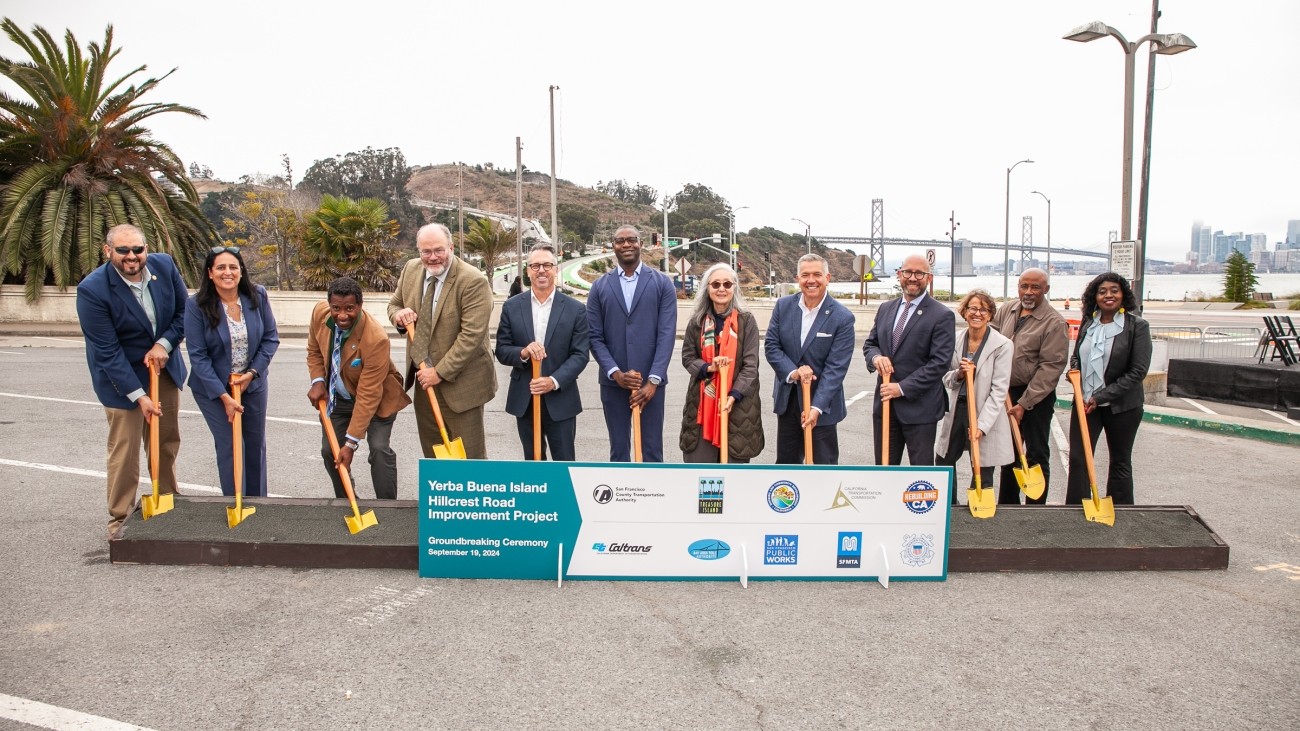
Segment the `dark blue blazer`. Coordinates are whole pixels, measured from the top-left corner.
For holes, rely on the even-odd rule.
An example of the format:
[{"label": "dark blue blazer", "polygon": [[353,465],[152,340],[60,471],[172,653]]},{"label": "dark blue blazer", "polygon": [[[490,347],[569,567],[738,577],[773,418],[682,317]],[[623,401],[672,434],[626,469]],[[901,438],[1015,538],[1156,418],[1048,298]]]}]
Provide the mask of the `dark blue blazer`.
[{"label": "dark blue blazer", "polygon": [[[864,343],[863,350],[869,370],[875,372],[872,362],[876,355],[883,355],[891,359],[895,371],[890,381],[901,386],[903,397],[891,401],[891,413],[902,424],[938,423],[949,409],[947,395],[940,379],[949,368],[955,349],[956,318],[952,310],[926,295],[910,317],[902,334],[897,353],[893,351],[892,334],[894,324],[902,299],[898,298],[885,303],[878,309],[873,327]],[[874,405],[878,410],[881,405],[879,380],[874,393]]]},{"label": "dark blue blazer", "polygon": [[166,339],[174,347],[165,369],[178,388],[183,388],[187,372],[185,363],[179,352],[184,335],[184,314],[188,291],[172,258],[165,254],[151,253],[146,256],[145,267],[150,277],[149,289],[155,310],[156,328],[151,328],[144,310],[116,270],[108,262],[92,272],[77,286],[77,313],[86,343],[86,356],[95,393],[105,407],[129,409],[137,406],[125,396],[141,388],[148,394],[149,375],[142,358],[159,339]]},{"label": "dark blue blazer", "polygon": [[668,368],[676,339],[677,300],[675,287],[671,279],[661,272],[642,264],[630,311],[626,306],[620,281],[621,269],[617,267],[595,281],[591,289],[586,306],[591,350],[599,368],[599,382],[603,387],[616,385],[607,375],[613,367],[624,372],[636,369],[646,380],[652,375],[660,377],[663,385],[668,382]]},{"label": "dark blue blazer", "polygon": [[[548,357],[541,362],[541,375],[555,378],[561,388],[544,395],[546,410],[552,420],[563,420],[575,417],[583,410],[576,380],[590,361],[588,327],[584,306],[576,300],[557,290],[552,293],[553,300],[544,345]],[[512,368],[505,409],[507,413],[519,417],[525,416],[531,401],[529,383],[532,377],[532,364],[521,360],[520,351],[535,340],[532,313],[532,294],[530,289],[512,297],[503,305],[496,337],[495,356],[500,363]]]},{"label": "dark blue blazer", "polygon": [[802,364],[810,366],[817,378],[812,383],[811,404],[822,412],[817,423],[818,427],[836,424],[845,418],[847,409],[842,384],[852,359],[855,336],[854,329],[855,317],[847,308],[830,296],[825,299],[806,338],[801,343],[799,338],[803,314],[798,303],[803,294],[796,293],[779,299],[774,308],[765,336],[765,356],[775,373],[773,394],[775,414],[783,414],[789,405],[790,391],[798,385],[787,383],[786,377]]},{"label": "dark blue blazer", "polygon": [[[231,352],[229,327],[223,314],[216,327],[212,327],[198,306],[196,298],[187,303],[185,314],[185,327],[188,334],[187,349],[191,363],[190,386],[197,398],[220,399],[222,395],[230,393]],[[248,331],[250,359],[248,367],[258,372],[259,377],[253,379],[247,389],[247,393],[256,393],[266,388],[270,363],[279,345],[278,331],[265,288],[256,285],[254,293],[259,299],[259,307],[254,311],[247,298],[241,295],[241,305]]]}]

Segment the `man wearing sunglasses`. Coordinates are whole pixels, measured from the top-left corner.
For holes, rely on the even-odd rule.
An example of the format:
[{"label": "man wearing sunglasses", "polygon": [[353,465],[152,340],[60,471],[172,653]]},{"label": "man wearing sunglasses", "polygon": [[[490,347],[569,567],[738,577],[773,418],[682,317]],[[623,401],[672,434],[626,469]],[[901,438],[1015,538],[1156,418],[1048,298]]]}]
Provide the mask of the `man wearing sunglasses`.
[{"label": "man wearing sunglasses", "polygon": [[[913,255],[906,258],[897,273],[902,297],[881,305],[863,348],[869,371],[891,376],[891,383],[885,385],[882,378],[875,392],[873,418],[876,464],[881,464],[882,429],[890,429],[890,465],[899,465],[906,445],[910,465],[934,465],[937,426],[949,407],[941,377],[947,372],[955,347],[955,316],[952,310],[925,295],[932,275],[925,256]],[[891,401],[890,424],[881,424],[881,408],[884,400]]]},{"label": "man wearing sunglasses", "polygon": [[668,276],[642,263],[640,233],[632,226],[623,226],[615,232],[614,251],[617,266],[592,284],[587,303],[587,313],[591,350],[598,364],[601,397],[610,440],[610,461],[627,462],[631,459],[632,407],[641,407],[642,456],[645,462],[663,462],[662,434],[664,417],[664,396],[660,387],[667,382],[667,372],[676,339],[677,300],[675,287]]},{"label": "man wearing sunglasses", "polygon": [[[576,419],[582,408],[577,379],[589,362],[588,324],[583,304],[556,289],[559,270],[554,248],[542,243],[532,250],[527,259],[532,288],[509,299],[503,306],[497,333],[495,353],[497,361],[511,368],[505,411],[517,417],[517,428],[525,459],[533,459],[533,396],[540,396],[542,441],[540,458],[575,461]],[[540,363],[540,377],[532,378],[533,362]]]},{"label": "man wearing sunglasses", "polygon": [[[182,342],[184,314],[188,291],[171,256],[149,252],[141,229],[126,223],[108,229],[103,250],[106,263],[86,276],[77,288],[76,310],[86,343],[86,357],[96,395],[104,407],[108,423],[107,499],[109,515],[108,534],[111,539],[134,505],[140,477],[139,453],[142,442],[147,451],[151,446],[145,436],[146,422],[160,424],[159,493],[177,493],[175,465],[180,443],[178,424],[179,393],[188,374],[183,358],[170,356]],[[149,396],[151,363],[159,370],[159,399],[156,404]]]}]

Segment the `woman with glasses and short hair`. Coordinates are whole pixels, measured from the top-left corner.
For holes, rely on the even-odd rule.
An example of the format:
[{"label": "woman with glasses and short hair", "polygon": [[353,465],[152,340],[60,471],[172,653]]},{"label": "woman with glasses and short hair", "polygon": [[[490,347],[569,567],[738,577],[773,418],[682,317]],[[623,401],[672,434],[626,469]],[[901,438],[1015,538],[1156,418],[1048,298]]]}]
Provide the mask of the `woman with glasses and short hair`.
[{"label": "woman with glasses and short hair", "polygon": [[[729,413],[728,461],[734,463],[746,463],[763,451],[765,444],[759,388],[759,348],[762,337],[753,315],[745,309],[739,289],[737,273],[727,264],[719,263],[709,268],[702,278],[694,310],[683,335],[682,362],[692,378],[688,385],[679,444],[686,463],[720,463],[720,410]],[[724,393],[720,366],[728,362],[730,366],[731,388]]]},{"label": "woman with glasses and short hair", "polygon": [[[950,406],[939,428],[936,443],[936,465],[955,465],[974,439],[979,442],[981,486],[985,489],[993,488],[994,467],[1010,463],[1014,458],[1011,434],[1005,403],[1010,382],[1014,347],[1011,341],[989,326],[996,312],[994,300],[988,292],[978,289],[968,293],[960,302],[958,313],[969,327],[958,332],[950,369],[942,378]],[[970,434],[968,412],[970,400],[975,402],[977,413],[977,430]],[[973,370],[974,395],[966,392],[966,374]],[[958,490],[954,487],[951,501],[956,505]],[[973,474],[970,488],[975,486]]]},{"label": "woman with glasses and short hair", "polygon": [[[224,495],[234,496],[232,424],[236,413],[242,413],[245,496],[266,496],[266,465],[265,430],[268,393],[267,378],[270,363],[279,345],[278,331],[265,288],[251,285],[239,247],[212,247],[204,262],[205,275],[195,296],[187,301],[185,317],[185,341],[191,369],[188,385],[214,439],[220,486]],[[232,396],[232,382],[241,386],[242,406]]]}]

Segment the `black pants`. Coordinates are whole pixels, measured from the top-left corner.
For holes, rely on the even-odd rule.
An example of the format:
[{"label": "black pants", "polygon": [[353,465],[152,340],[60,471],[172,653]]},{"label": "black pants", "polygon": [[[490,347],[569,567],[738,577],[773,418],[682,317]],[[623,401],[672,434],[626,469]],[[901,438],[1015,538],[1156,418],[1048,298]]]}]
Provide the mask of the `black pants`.
[{"label": "black pants", "polygon": [[[386,418],[373,417],[365,438],[368,448],[368,458],[373,486],[377,499],[395,499],[397,494],[397,456],[389,444],[396,414]],[[338,443],[342,446],[352,415],[352,404],[339,398],[330,419]],[[321,454],[337,498],[345,498],[346,494],[342,480],[336,467],[328,438],[323,432]],[[353,479],[353,491],[357,492],[357,485]]]},{"label": "black pants", "polygon": [[[891,408],[890,421],[890,446],[889,465],[896,466],[901,464],[904,447],[906,447],[910,466],[930,466],[935,464],[935,445],[937,429],[937,423],[907,424],[900,422]],[[879,404],[872,415],[873,423],[874,453],[877,465],[881,464],[882,436],[881,409]]]},{"label": "black pants", "polygon": [[[940,465],[955,466],[963,454],[969,450],[969,418],[958,418],[968,410],[966,396],[961,396],[956,399],[956,403],[953,408],[955,413],[949,437],[947,453],[938,457],[935,464]],[[992,489],[994,466],[980,466],[980,481],[982,489]],[[952,504],[958,504],[957,496],[958,490],[954,489],[952,493]],[[976,485],[973,474],[968,488],[974,489]]]},{"label": "black pants", "polygon": [[[544,395],[541,402],[542,419],[541,424],[543,437],[541,447],[542,451],[541,459],[548,459],[562,461],[575,461],[576,417],[558,421],[551,420]],[[525,414],[517,419],[517,429],[522,447],[524,460],[533,460],[533,407],[531,398]]]},{"label": "black pants", "polygon": [[[1050,485],[1050,434],[1055,405],[1055,394],[1049,393],[1032,409],[1025,411],[1020,426],[1026,453],[1026,460],[1030,466],[1039,465],[1047,488],[1039,499],[1026,498],[1026,504],[1046,504]],[[1020,466],[1018,455],[1016,461],[1001,468],[998,504],[1020,504],[1020,490],[1012,469]],[[1008,390],[1012,403],[1016,402],[1026,390],[1027,386],[1013,386]]]},{"label": "black pants", "polygon": [[[777,416],[777,447],[776,464],[804,464],[803,429],[801,425],[802,403],[802,393],[800,388],[791,388],[790,399],[784,413]],[[838,465],[839,453],[837,425],[818,425],[812,429],[813,462],[818,465]]]},{"label": "black pants", "polygon": [[[1138,428],[1142,420],[1144,409],[1140,407],[1113,414],[1108,407],[1097,406],[1087,418],[1090,439],[1094,450],[1103,430],[1107,439],[1109,471],[1106,481],[1105,496],[1110,496],[1115,504],[1134,505],[1134,486],[1132,470],[1132,452]],[[1083,499],[1092,497],[1078,422],[1077,406],[1071,412],[1069,475],[1067,485],[1066,504],[1082,504]]]}]

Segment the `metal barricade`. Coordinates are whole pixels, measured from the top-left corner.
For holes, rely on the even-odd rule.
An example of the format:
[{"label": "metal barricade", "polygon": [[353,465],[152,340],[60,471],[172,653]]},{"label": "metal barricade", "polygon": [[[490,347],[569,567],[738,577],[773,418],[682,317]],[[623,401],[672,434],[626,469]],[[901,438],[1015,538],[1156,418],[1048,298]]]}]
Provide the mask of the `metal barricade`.
[{"label": "metal barricade", "polygon": [[1204,328],[1187,326],[1189,327],[1151,327],[1152,340],[1162,340],[1167,344],[1168,358],[1180,358],[1227,360],[1252,359],[1262,332],[1260,327],[1230,327],[1212,326]]}]

